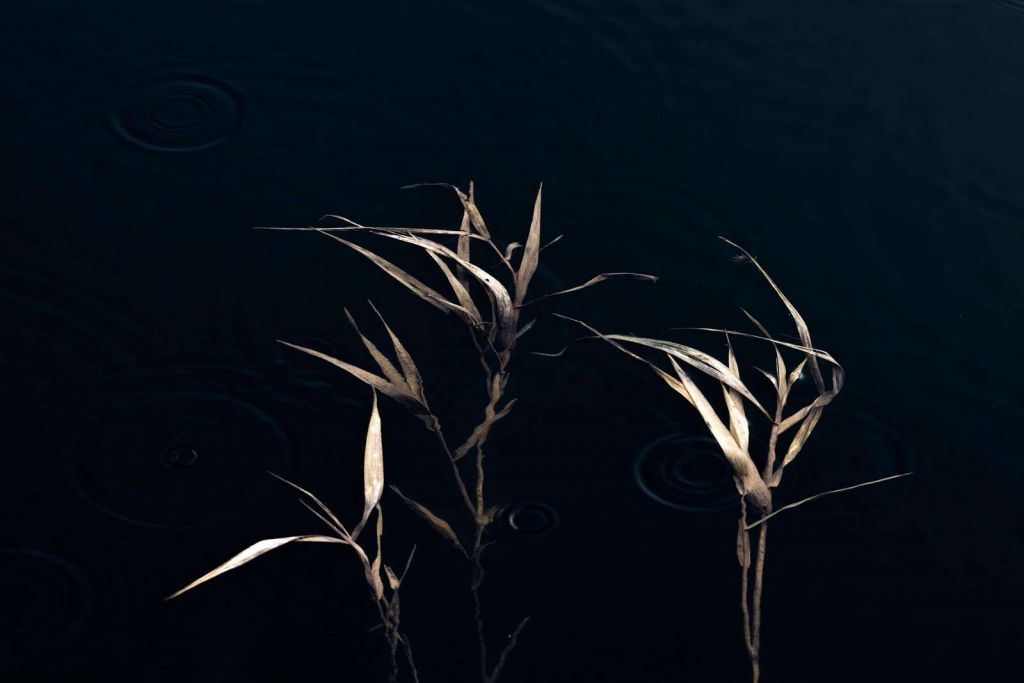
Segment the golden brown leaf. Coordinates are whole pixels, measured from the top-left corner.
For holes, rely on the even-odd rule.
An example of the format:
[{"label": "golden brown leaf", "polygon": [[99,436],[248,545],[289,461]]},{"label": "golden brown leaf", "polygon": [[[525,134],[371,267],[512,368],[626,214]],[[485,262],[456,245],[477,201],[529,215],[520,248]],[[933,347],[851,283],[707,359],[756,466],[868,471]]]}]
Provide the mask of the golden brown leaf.
[{"label": "golden brown leaf", "polygon": [[464,553],[465,551],[453,529],[448,522],[441,518],[419,503],[407,497],[395,486],[391,485],[390,487],[410,508],[414,512],[422,518],[437,532],[450,542],[458,549]]},{"label": "golden brown leaf", "polygon": [[515,294],[515,305],[521,305],[525,299],[529,284],[539,264],[541,220],[542,185],[541,183],[536,196],[530,228],[519,267],[516,273]]},{"label": "golden brown leaf", "polygon": [[169,596],[166,600],[172,599],[220,575],[244,565],[257,557],[288,543],[295,542],[311,542],[348,544],[344,540],[334,537],[318,535],[302,535],[288,537],[268,539],[260,541],[247,548],[216,568]]}]

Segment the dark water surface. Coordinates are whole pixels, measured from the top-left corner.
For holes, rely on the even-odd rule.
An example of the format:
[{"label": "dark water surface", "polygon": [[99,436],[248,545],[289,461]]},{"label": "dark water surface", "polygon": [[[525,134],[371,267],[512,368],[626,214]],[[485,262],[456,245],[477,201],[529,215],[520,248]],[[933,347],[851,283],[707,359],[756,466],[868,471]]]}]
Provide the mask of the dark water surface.
[{"label": "dark water surface", "polygon": [[[789,323],[769,290],[714,237],[725,234],[756,253],[807,317],[817,342],[845,363],[849,384],[787,477],[781,500],[912,469],[912,478],[808,505],[775,523],[769,554],[764,654],[766,682],[1010,680],[1021,644],[1024,453],[1024,336],[1021,328],[1024,229],[1024,2],[987,0],[292,3],[270,0],[58,3],[9,1],[0,24],[0,145],[3,155],[0,268],[0,399],[5,438],[0,494],[0,679],[7,681],[373,681],[381,652],[364,583],[351,554],[332,547],[287,548],[171,604],[163,597],[259,538],[319,531],[315,522],[267,470],[307,483],[350,517],[360,505],[360,455],[370,397],[362,384],[273,343],[280,337],[367,362],[341,313],[344,305],[368,321],[367,296],[387,312],[424,370],[434,406],[475,417],[480,382],[456,325],[416,301],[361,258],[314,235],[252,231],[255,225],[304,225],[335,212],[372,224],[451,226],[461,212],[449,193],[397,189],[419,181],[477,182],[479,203],[500,242],[523,239],[537,182],[545,182],[544,234],[567,236],[547,253],[535,287],[556,290],[603,270],[639,270],[663,276],[659,284],[612,283],[563,301],[558,309],[608,329],[690,340],[721,352],[720,341],[668,331],[682,325],[743,326],[742,305],[780,331]],[[697,416],[646,372],[606,347],[588,342],[557,360],[522,355],[511,388],[521,402],[492,440],[493,496],[514,510],[498,531],[485,592],[491,640],[498,643],[524,614],[533,618],[507,668],[507,681],[743,681],[747,675],[738,615],[734,488]],[[387,534],[394,563],[420,543],[402,606],[425,682],[471,680],[473,650],[464,572],[455,555],[391,501]],[[383,402],[388,477],[452,514],[437,453],[417,422]],[[556,350],[577,334],[567,323],[544,316],[523,349]]]}]

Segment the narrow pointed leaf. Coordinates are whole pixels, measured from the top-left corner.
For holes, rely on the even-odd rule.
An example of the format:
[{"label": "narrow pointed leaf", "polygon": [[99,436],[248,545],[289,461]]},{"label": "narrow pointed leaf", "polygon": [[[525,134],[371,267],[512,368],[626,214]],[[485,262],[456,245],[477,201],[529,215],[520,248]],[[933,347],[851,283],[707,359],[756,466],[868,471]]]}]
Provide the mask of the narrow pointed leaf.
[{"label": "narrow pointed leaf", "polygon": [[737,391],[760,411],[768,417],[767,412],[743,383],[726,365],[712,356],[692,347],[668,341],[625,335],[611,334],[607,338],[633,343],[662,351],[674,358],[692,366]]},{"label": "narrow pointed leaf", "polygon": [[347,372],[372,388],[401,403],[418,414],[422,414],[426,409],[419,398],[409,393],[407,387],[397,387],[383,378],[360,368],[318,351],[280,340],[278,342],[332,364]]},{"label": "narrow pointed leaf", "polygon": [[[770,285],[787,309],[796,324],[798,334],[804,346],[813,348],[809,330],[803,318],[797,309],[784,294],[767,272],[751,254],[738,245],[723,237],[724,241],[740,251],[751,261]],[[824,391],[824,381],[816,358],[811,354],[809,363],[814,380],[819,391]]]},{"label": "narrow pointed leaf", "polygon": [[799,344],[791,343],[775,339],[767,334],[763,336],[729,329],[698,327],[680,327],[672,329],[694,331],[698,331],[720,333],[735,336],[762,340],[770,342],[776,345],[795,350],[800,351],[807,355],[811,355],[827,362],[835,366],[839,365],[838,361],[830,354],[822,350],[809,347]]},{"label": "narrow pointed leaf", "polygon": [[483,322],[482,317],[467,289],[459,279],[450,269],[446,263],[433,251],[426,252],[442,271],[452,288],[461,307],[467,311],[467,315],[462,316],[467,322],[476,327],[482,326]]},{"label": "narrow pointed leaf", "polygon": [[[327,232],[321,231],[327,236],[346,245],[364,256],[401,284],[418,296],[432,305],[446,313],[463,310],[460,306],[446,299],[437,292],[391,262],[364,248]],[[386,235],[393,234],[386,232],[378,232]]]},{"label": "narrow pointed leaf", "polygon": [[480,235],[486,238],[491,237],[481,214],[475,203],[475,199],[472,195],[473,182],[470,182],[471,194],[468,196],[457,187],[448,183],[419,183],[405,186],[401,189],[409,189],[413,188],[434,186],[450,188],[455,192],[463,206],[464,210],[468,215],[472,225]]},{"label": "narrow pointed leaf", "polygon": [[404,377],[391,362],[360,330],[354,319],[347,309],[343,309],[347,320],[360,337],[371,356],[377,364],[385,378],[392,384],[398,387],[409,389],[409,393],[413,393],[407,383]]},{"label": "narrow pointed leaf", "polygon": [[364,476],[364,509],[362,519],[353,534],[357,535],[364,525],[371,512],[378,504],[383,493],[384,479],[382,433],[376,393],[374,391],[371,415],[368,425],[365,439],[363,472]]},{"label": "narrow pointed leaf", "polygon": [[334,527],[344,536],[349,536],[350,534],[341,522],[327,505],[322,502],[319,498],[306,489],[291,481],[273,472],[267,472],[273,477],[297,490],[310,499],[326,514],[329,520],[314,511],[313,512],[323,519],[329,526]]},{"label": "narrow pointed leaf", "polygon": [[819,421],[823,410],[820,406],[809,411],[790,444],[782,463],[782,469],[792,462],[800,452]]},{"label": "narrow pointed leaf", "polygon": [[295,542],[312,542],[348,544],[341,539],[329,536],[315,535],[294,536],[262,540],[247,548],[216,568],[169,596],[167,600],[173,599],[190,590],[220,575],[237,568],[266,553],[288,543]]},{"label": "narrow pointed leaf", "polygon": [[770,495],[766,485],[761,478],[749,454],[741,448],[728,429],[720,419],[707,399],[689,376],[676,361],[675,357],[669,354],[668,358],[680,381],[715,439],[733,470],[735,476],[741,484],[744,495],[750,496],[758,505],[765,506],[770,502]]},{"label": "narrow pointed leaf", "polygon": [[764,516],[751,524],[745,526],[747,530],[753,529],[764,523],[769,519],[783,512],[824,497],[890,481],[912,475],[914,472],[907,472],[899,474],[892,475],[878,479],[820,493],[781,507],[771,513]]},{"label": "narrow pointed leaf", "polygon": [[441,518],[419,503],[407,497],[396,487],[392,485],[390,488],[408,505],[410,509],[426,521],[432,528],[455,546],[459,550],[465,552],[455,532],[448,522]]},{"label": "narrow pointed leaf", "polygon": [[[470,217],[468,212],[464,207],[460,227],[460,234],[457,243],[457,254],[460,259],[471,262],[471,235],[472,237]],[[468,290],[469,285],[469,281],[465,271],[461,266],[457,266],[457,272],[459,280],[463,287]],[[469,198],[472,202],[475,192],[474,184],[470,181],[469,190]]]},{"label": "narrow pointed leaf", "polygon": [[510,347],[514,341],[515,331],[516,312],[510,296],[507,290],[498,280],[481,268],[467,261],[460,259],[457,254],[439,243],[412,235],[405,235],[389,233],[381,233],[386,237],[418,246],[424,249],[453,260],[460,265],[483,285],[487,291],[495,310],[497,331],[499,340],[499,347],[504,350]]},{"label": "narrow pointed leaf", "polygon": [[411,355],[371,300],[370,305],[384,326],[388,334],[402,370],[406,382],[417,399],[426,407],[427,403],[424,392],[422,377]]},{"label": "narrow pointed leaf", "polygon": [[[729,416],[729,429],[739,446],[744,452],[748,452],[749,440],[749,424],[745,414],[742,396],[735,390],[722,383],[723,393]],[[739,367],[732,346],[727,337],[728,347],[728,367],[739,379]]]},{"label": "narrow pointed leaf", "polygon": [[546,299],[579,291],[613,278],[629,278],[652,282],[656,282],[659,279],[655,276],[646,274],[629,272],[611,272],[597,275],[584,283],[567,289],[543,295],[521,305],[528,306]]},{"label": "narrow pointed leaf", "polygon": [[516,338],[518,339],[524,336],[536,323],[536,319],[532,319],[518,330],[516,334]]},{"label": "narrow pointed leaf", "polygon": [[400,582],[399,578],[395,573],[390,566],[386,565],[385,564],[384,568],[390,589],[394,591],[398,590],[400,586]]},{"label": "narrow pointed leaf", "polygon": [[539,264],[541,219],[542,183],[536,196],[530,228],[520,264],[516,274],[515,295],[515,305],[521,305],[525,299],[529,284]]}]

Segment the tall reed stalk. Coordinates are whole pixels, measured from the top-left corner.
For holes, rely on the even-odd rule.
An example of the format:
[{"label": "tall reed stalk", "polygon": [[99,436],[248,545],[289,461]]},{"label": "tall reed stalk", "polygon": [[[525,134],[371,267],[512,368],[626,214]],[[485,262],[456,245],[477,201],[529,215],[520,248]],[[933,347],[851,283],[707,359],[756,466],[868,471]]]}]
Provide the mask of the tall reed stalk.
[{"label": "tall reed stalk", "polygon": [[[698,411],[731,468],[740,499],[736,544],[737,557],[741,570],[741,605],[744,645],[750,660],[752,680],[758,683],[761,672],[762,619],[768,520],[781,512],[822,497],[906,476],[909,472],[820,493],[776,509],[773,491],[781,484],[785,470],[801,452],[824,412],[843,388],[844,370],[830,354],[814,347],[804,318],[754,257],[736,244],[724,240],[741,252],[740,261],[752,263],[774,291],[794,322],[800,343],[785,342],[773,337],[755,317],[743,310],[760,334],[708,328],[686,328],[725,335],[727,351],[726,363],[694,347],[670,341],[618,334],[603,334],[582,321],[574,320],[624,353],[648,366],[672,389]],[[730,337],[746,337],[769,343],[774,350],[774,372],[753,368],[771,385],[775,405],[768,411],[741,378],[740,369]],[[751,453],[750,428],[747,405],[770,426],[765,454],[757,459]],[[683,365],[711,378],[720,386],[726,417],[722,417]],[[788,406],[793,387],[807,372],[813,380],[817,394],[809,403],[792,411]],[[630,350],[626,345],[663,353],[671,373]],[[786,362],[782,352],[798,352],[799,362]],[[825,383],[822,364],[830,370],[830,383]]]},{"label": "tall reed stalk", "polygon": [[[176,596],[289,541],[342,543],[351,547],[359,557],[380,616],[389,652],[389,681],[399,680],[399,651],[403,652],[412,679],[419,680],[408,638],[400,629],[398,595],[405,573],[399,576],[381,562],[383,468],[376,398],[378,392],[394,400],[414,414],[434,436],[445,457],[452,495],[463,510],[463,520],[451,523],[393,486],[389,488],[426,524],[458,551],[469,566],[478,676],[481,683],[496,683],[529,617],[521,619],[500,651],[495,652],[488,641],[482,598],[485,550],[494,542],[489,533],[501,509],[487,496],[487,442],[493,428],[509,414],[517,399],[506,397],[517,341],[530,330],[535,321],[522,322],[522,315],[537,301],[586,289],[610,278],[623,277],[653,281],[653,276],[634,273],[602,273],[579,285],[528,300],[527,293],[539,265],[541,252],[561,237],[541,245],[541,189],[537,192],[526,243],[513,242],[502,247],[494,240],[476,202],[472,182],[467,193],[451,185],[463,208],[459,229],[368,227],[340,216],[329,216],[344,224],[337,227],[271,228],[266,229],[314,231],[362,255],[423,301],[463,322],[477,356],[485,387],[480,420],[462,440],[450,441],[440,419],[428,404],[423,378],[410,353],[377,309],[371,304],[390,340],[395,360],[388,357],[362,332],[346,309],[346,316],[379,369],[378,374],[313,349],[286,342],[280,343],[334,365],[374,389],[374,405],[370,431],[376,434],[372,450],[369,435],[364,456],[365,502],[362,518],[350,533],[313,494],[288,481],[319,508],[304,503],[335,532],[335,536],[300,536],[262,541],[171,596]],[[385,258],[343,236],[365,235],[392,240],[417,248],[435,264],[452,294],[444,295]],[[377,512],[377,556],[373,561],[357,540],[373,511]],[[442,238],[455,241],[455,250],[441,242]]]}]

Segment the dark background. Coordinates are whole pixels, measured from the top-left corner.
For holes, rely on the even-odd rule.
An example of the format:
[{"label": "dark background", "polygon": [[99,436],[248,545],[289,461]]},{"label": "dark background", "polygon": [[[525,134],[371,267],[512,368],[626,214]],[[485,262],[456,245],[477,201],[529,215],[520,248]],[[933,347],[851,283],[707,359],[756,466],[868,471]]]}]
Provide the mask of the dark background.
[{"label": "dark background", "polygon": [[[481,380],[458,324],[414,299],[361,257],[314,234],[253,231],[256,225],[307,225],[331,211],[369,223],[453,227],[461,212],[444,190],[399,191],[408,182],[475,180],[483,214],[502,243],[524,238],[538,181],[545,182],[544,234],[567,237],[545,254],[535,289],[561,289],[605,269],[658,273],[660,283],[607,283],[552,306],[609,330],[676,337],[723,355],[721,339],[668,330],[683,325],[745,326],[743,305],[780,333],[792,331],[784,311],[751,267],[731,263],[723,234],[753,250],[805,315],[818,343],[845,363],[849,383],[786,478],[779,501],[911,469],[914,477],[818,502],[780,517],[769,539],[764,681],[1008,680],[1020,645],[1024,415],[1020,261],[1024,207],[1024,4],[1016,0],[366,2],[205,1],[68,3],[7,1],[0,24],[0,180],[3,458],[0,480],[0,668],[4,681],[194,681],[377,680],[381,650],[361,573],[350,552],[327,546],[288,547],[170,604],[163,597],[257,539],[320,530],[269,468],[311,487],[348,519],[359,512],[361,455],[370,393],[353,379],[273,343],[279,337],[369,363],[341,312],[347,305],[378,339],[365,298],[372,296],[418,359],[437,411],[463,428],[481,409]],[[490,494],[513,507],[535,505],[522,532],[500,523],[485,590],[489,636],[499,644],[522,615],[533,616],[507,669],[507,681],[743,681],[748,676],[739,623],[734,492],[694,412],[647,372],[605,346],[588,341],[556,360],[521,354],[509,389],[521,402],[492,440]],[[385,553],[394,565],[419,544],[402,606],[424,681],[468,681],[474,665],[464,566],[388,495]],[[391,402],[382,402],[388,479],[455,518],[440,455],[421,426]],[[556,350],[578,334],[568,323],[543,315],[522,350]]]}]

